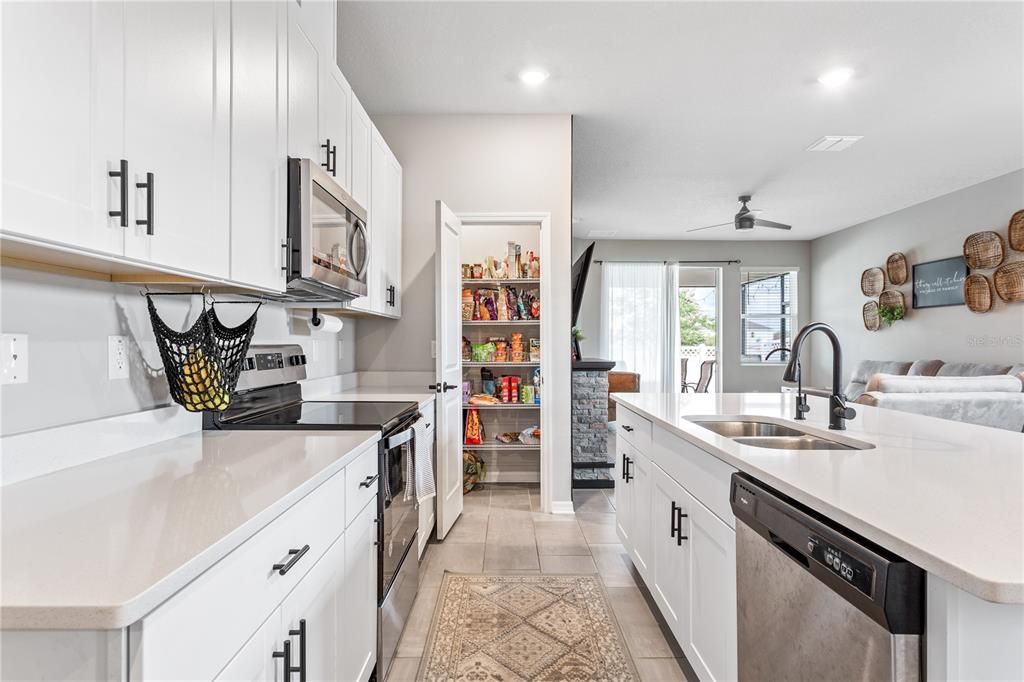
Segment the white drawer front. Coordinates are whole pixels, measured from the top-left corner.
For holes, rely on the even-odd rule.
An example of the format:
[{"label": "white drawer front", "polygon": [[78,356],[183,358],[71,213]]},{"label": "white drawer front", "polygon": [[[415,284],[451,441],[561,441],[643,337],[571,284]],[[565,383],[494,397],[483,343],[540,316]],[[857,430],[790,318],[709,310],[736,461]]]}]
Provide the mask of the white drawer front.
[{"label": "white drawer front", "polygon": [[377,446],[366,450],[345,468],[346,486],[345,527],[347,528],[358,516],[369,500],[377,494],[379,482],[375,477],[379,472],[379,458]]},{"label": "white drawer front", "polygon": [[731,528],[735,528],[735,521],[729,501],[731,474],[737,470],[711,454],[659,427],[653,427],[653,440],[650,452],[651,459],[674,480],[727,524]]},{"label": "white drawer front", "polygon": [[619,405],[616,410],[616,432],[643,453],[647,453],[647,450],[651,443],[652,423],[648,420]]},{"label": "white drawer front", "polygon": [[[343,531],[346,490],[344,472],[338,472],[324,483],[131,628],[130,678],[134,680],[185,680],[212,679],[316,562]],[[283,575],[272,566],[288,562],[294,558],[293,566]],[[309,548],[301,557],[289,556],[289,549],[302,550],[307,544]]]}]

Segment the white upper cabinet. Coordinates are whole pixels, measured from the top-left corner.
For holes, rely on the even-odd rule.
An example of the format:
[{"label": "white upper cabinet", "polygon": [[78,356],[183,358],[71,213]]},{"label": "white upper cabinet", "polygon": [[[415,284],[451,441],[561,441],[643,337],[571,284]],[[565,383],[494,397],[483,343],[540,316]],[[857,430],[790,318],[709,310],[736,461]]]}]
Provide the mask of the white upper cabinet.
[{"label": "white upper cabinet", "polygon": [[125,151],[130,162],[131,190],[135,219],[129,229],[125,247],[126,256],[209,276],[227,278],[229,266],[230,21],[231,5],[213,0],[184,3],[166,0],[155,2],[127,2],[125,9]]},{"label": "white upper cabinet", "polygon": [[[3,105],[2,118],[3,232],[119,256],[123,251],[125,231],[121,217],[107,215],[122,209],[121,178],[108,176],[111,171],[118,172],[123,158],[123,2],[68,2],[6,2],[2,4]],[[124,203],[136,193],[132,185]],[[131,216],[125,215],[124,225],[130,224]]]},{"label": "white upper cabinet", "polygon": [[324,153],[329,155],[326,159],[327,165],[326,169],[343,189],[350,192],[349,169],[349,125],[351,88],[336,65],[330,64],[321,70],[319,108],[319,125],[324,147]]},{"label": "white upper cabinet", "polygon": [[237,0],[232,3],[232,37],[231,86],[232,108],[231,143],[231,223],[232,229],[230,278],[234,281],[272,290],[283,290],[285,285],[284,263],[286,231],[287,81],[280,77],[287,65],[287,12],[285,3],[271,3],[260,0]]},{"label": "white upper cabinet", "polygon": [[397,317],[401,316],[402,268],[402,217],[403,175],[402,168],[397,159],[389,150],[388,163],[389,215],[389,233],[387,243],[387,264],[385,268],[387,291],[386,309],[388,313]]},{"label": "white upper cabinet", "polygon": [[350,131],[350,168],[349,172],[350,184],[350,195],[364,208],[369,210],[370,192],[371,143],[373,124],[354,92],[351,98]]},{"label": "white upper cabinet", "polygon": [[323,154],[320,145],[318,104],[320,63],[319,52],[313,40],[306,32],[300,19],[301,14],[295,2],[288,2],[288,64],[287,68],[288,106],[288,155],[297,158],[306,158],[323,161]]}]

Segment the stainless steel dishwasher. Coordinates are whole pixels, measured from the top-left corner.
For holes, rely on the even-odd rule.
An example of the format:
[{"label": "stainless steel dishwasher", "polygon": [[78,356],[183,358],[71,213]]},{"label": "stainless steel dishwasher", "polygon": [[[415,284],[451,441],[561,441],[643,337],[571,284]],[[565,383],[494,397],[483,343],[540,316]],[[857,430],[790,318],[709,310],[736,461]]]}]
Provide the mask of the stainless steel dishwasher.
[{"label": "stainless steel dishwasher", "polygon": [[738,667],[740,681],[851,681],[923,680],[924,572],[914,565],[744,475],[732,475],[731,504],[736,516]]}]

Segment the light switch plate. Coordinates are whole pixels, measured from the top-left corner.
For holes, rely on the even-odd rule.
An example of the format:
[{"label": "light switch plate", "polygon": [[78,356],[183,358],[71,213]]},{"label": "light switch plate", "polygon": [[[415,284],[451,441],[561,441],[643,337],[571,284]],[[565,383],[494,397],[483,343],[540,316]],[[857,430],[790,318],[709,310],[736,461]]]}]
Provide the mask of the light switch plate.
[{"label": "light switch plate", "polygon": [[108,336],[108,380],[128,379],[130,375],[130,369],[128,357],[128,336]]},{"label": "light switch plate", "polygon": [[13,334],[3,334],[0,338],[0,384],[14,384],[27,383],[29,378],[29,349],[28,345],[29,339],[27,334],[11,333]]}]

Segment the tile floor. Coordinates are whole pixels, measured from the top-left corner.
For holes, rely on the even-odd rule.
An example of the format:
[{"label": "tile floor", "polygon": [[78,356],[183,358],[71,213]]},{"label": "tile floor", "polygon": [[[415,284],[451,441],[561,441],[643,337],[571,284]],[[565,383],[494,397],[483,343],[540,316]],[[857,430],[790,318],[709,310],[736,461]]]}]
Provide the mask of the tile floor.
[{"label": "tile floor", "polygon": [[614,527],[614,495],[612,490],[574,490],[576,515],[552,515],[539,512],[538,487],[506,484],[488,486],[486,490],[471,493],[465,497],[464,512],[443,543],[431,542],[422,558],[420,591],[387,682],[414,682],[420,662],[444,571],[498,573],[598,573],[602,579],[642,682],[671,682],[697,679],[656,613],[649,596],[617,538]]}]

